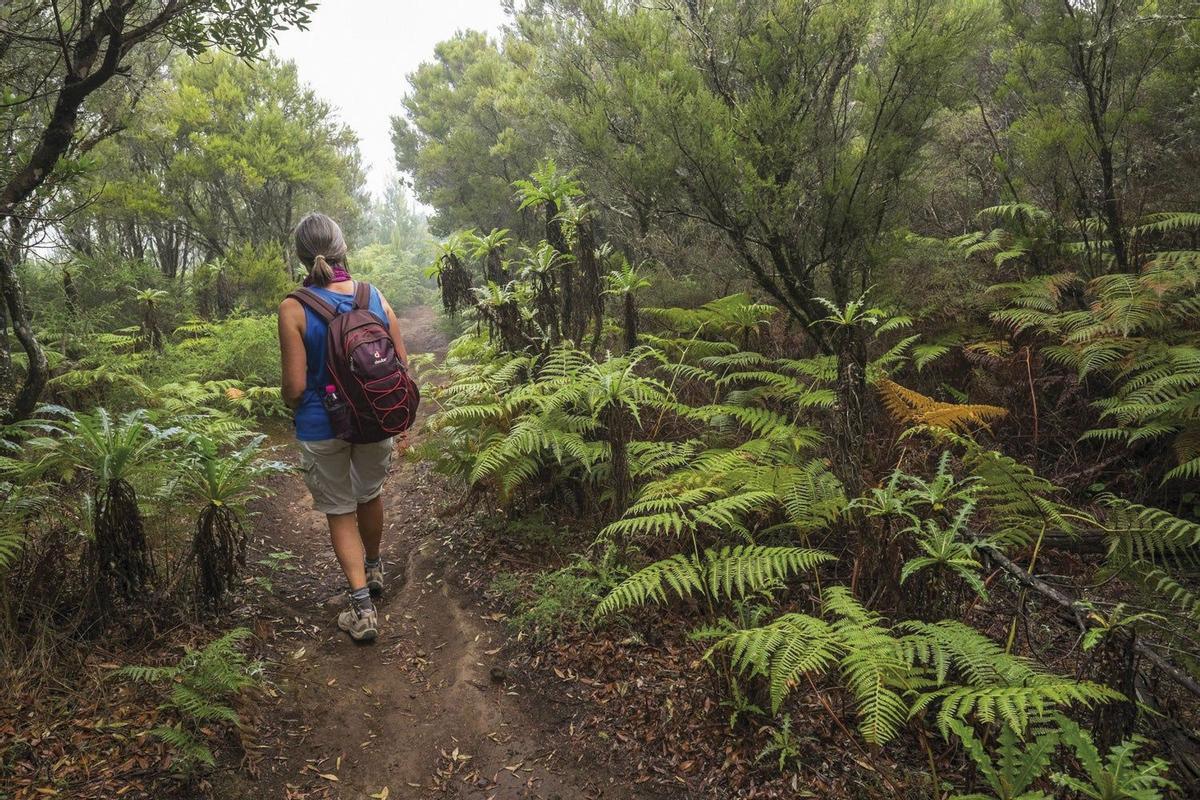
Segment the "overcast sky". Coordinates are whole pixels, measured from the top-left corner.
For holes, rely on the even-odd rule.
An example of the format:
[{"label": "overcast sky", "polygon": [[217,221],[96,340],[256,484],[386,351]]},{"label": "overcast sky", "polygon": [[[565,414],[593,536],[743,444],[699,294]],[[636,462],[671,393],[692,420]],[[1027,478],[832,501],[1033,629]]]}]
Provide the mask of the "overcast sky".
[{"label": "overcast sky", "polygon": [[406,78],[422,62],[431,59],[435,44],[464,29],[484,30],[494,36],[506,21],[500,0],[321,0],[308,31],[283,31],[274,50],[283,58],[295,60],[301,79],[313,86],[318,94],[338,107],[343,120],[357,132],[368,171],[368,188],[379,193],[395,169],[390,134],[390,117],[401,112],[401,98],[410,90]]}]

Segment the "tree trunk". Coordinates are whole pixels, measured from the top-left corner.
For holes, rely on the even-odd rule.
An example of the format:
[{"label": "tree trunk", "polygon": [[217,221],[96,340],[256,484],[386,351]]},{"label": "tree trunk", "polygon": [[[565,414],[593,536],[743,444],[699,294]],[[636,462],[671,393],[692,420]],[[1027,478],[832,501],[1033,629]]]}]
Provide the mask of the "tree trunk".
[{"label": "tree trunk", "polygon": [[576,319],[572,324],[571,338],[581,347],[589,320],[595,324],[592,348],[593,352],[599,339],[602,323],[604,299],[602,281],[599,264],[596,254],[596,238],[591,218],[586,218],[580,222],[577,230],[578,238],[578,262],[580,269],[579,302],[576,311]]},{"label": "tree trunk", "polygon": [[1102,206],[1105,223],[1112,245],[1116,268],[1120,272],[1129,272],[1134,266],[1130,262],[1121,216],[1120,200],[1117,194],[1114,163],[1112,148],[1102,143],[1099,154],[1103,191]]},{"label": "tree trunk", "polygon": [[43,349],[33,333],[22,289],[15,271],[15,265],[10,257],[11,253],[0,253],[0,288],[9,316],[14,334],[24,350],[28,361],[28,368],[21,388],[9,407],[0,418],[0,422],[8,424],[28,418],[36,407],[48,378],[48,362]]},{"label": "tree trunk", "polygon": [[627,509],[633,486],[628,457],[628,445],[632,436],[634,421],[631,415],[623,406],[615,405],[606,409],[601,416],[601,422],[605,425],[607,439],[610,446],[610,476],[613,504],[612,510],[614,518],[620,517]]},{"label": "tree trunk", "polygon": [[864,403],[866,396],[865,368],[866,364],[866,350],[861,330],[854,326],[847,326],[837,332],[837,400],[835,421],[833,462],[834,472],[844,486],[848,496],[859,496],[863,488],[861,453],[864,447],[865,420],[864,413]]},{"label": "tree trunk", "polygon": [[630,291],[624,293],[624,334],[625,352],[629,352],[637,346],[638,326],[638,316],[634,293]]},{"label": "tree trunk", "polygon": [[69,269],[64,267],[62,275],[62,286],[64,294],[66,308],[72,317],[78,317],[82,312],[78,290],[74,283],[72,274]]},{"label": "tree trunk", "polygon": [[562,301],[558,330],[553,338],[557,339],[559,334],[569,337],[571,321],[574,317],[574,263],[563,230],[562,222],[558,218],[558,205],[550,201],[545,205],[546,221],[546,240],[560,255],[560,264]]},{"label": "tree trunk", "polygon": [[0,302],[0,387],[12,385],[12,364],[11,347],[8,332],[8,320],[7,307],[4,302]]}]

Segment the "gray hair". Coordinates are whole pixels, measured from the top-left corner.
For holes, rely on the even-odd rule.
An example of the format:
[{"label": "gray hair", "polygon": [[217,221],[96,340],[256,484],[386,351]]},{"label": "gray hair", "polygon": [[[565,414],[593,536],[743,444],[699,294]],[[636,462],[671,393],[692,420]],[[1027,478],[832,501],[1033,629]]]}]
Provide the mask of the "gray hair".
[{"label": "gray hair", "polygon": [[318,286],[327,286],[333,279],[333,270],[330,264],[340,264],[344,266],[348,248],[342,232],[338,224],[325,214],[314,212],[303,217],[297,225],[294,233],[296,253],[301,262],[309,268],[309,278],[312,284]]}]

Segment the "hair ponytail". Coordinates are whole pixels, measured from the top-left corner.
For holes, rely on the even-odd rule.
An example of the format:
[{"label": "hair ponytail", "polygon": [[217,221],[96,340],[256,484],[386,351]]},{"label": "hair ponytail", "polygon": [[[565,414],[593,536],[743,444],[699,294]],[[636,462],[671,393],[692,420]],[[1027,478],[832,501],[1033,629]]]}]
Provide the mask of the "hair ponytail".
[{"label": "hair ponytail", "polygon": [[323,254],[317,254],[313,259],[309,272],[309,279],[312,284],[321,287],[327,286],[332,282],[333,276],[333,270]]},{"label": "hair ponytail", "polygon": [[336,221],[323,214],[314,212],[305,216],[297,225],[294,233],[296,254],[299,259],[308,269],[308,281],[313,285],[321,287],[327,286],[332,282],[334,274],[333,265],[346,266],[347,246],[342,232]]}]

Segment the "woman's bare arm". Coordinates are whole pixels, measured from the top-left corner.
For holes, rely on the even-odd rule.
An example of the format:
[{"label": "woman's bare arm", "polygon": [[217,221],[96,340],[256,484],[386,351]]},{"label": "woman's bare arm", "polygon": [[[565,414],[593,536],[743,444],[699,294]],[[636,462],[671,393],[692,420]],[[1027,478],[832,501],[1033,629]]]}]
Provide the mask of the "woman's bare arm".
[{"label": "woman's bare arm", "polygon": [[279,337],[281,353],[282,377],[282,398],[289,408],[295,409],[299,404],[306,386],[306,352],[303,339],[306,323],[304,310],[299,302],[291,298],[287,298],[279,305]]},{"label": "woman's bare arm", "polygon": [[407,351],[396,315],[392,308],[385,298],[380,297],[389,322],[388,328],[395,350],[407,368],[409,359]]}]

